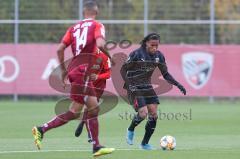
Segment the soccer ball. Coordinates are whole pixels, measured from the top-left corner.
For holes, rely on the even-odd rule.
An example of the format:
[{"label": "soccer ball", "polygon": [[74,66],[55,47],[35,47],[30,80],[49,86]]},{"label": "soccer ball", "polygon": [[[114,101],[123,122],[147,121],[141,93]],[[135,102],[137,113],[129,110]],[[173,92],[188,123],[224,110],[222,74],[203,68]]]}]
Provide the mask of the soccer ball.
[{"label": "soccer ball", "polygon": [[167,135],[165,136],[163,136],[160,140],[160,147],[164,150],[174,150],[176,146],[176,140],[173,136]]}]

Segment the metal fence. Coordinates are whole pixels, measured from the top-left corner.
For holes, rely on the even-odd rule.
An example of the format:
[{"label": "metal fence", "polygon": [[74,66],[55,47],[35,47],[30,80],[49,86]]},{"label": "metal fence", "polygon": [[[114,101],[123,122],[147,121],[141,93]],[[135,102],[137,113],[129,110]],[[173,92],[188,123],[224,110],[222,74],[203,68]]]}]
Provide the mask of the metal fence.
[{"label": "metal fence", "polygon": [[[239,44],[240,28],[240,0],[123,0],[119,1],[113,0],[97,0],[101,10],[98,19],[105,24],[107,32],[107,39],[116,40],[128,39],[137,42],[145,35],[150,32],[157,32],[161,34],[162,38],[162,43],[169,44],[180,44],[184,43],[189,44]],[[83,18],[82,11],[84,0],[8,0],[0,0],[0,43],[57,43],[60,39],[68,27],[72,24]]]}]

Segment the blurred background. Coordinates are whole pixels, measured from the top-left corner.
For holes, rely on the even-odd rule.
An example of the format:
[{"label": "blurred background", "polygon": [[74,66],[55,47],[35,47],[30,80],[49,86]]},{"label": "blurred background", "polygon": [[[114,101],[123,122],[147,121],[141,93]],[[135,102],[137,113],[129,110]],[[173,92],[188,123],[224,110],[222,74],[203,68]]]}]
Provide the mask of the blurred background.
[{"label": "blurred background", "polygon": [[[239,0],[186,0],[182,1],[176,0],[123,0],[119,1],[109,0],[99,0],[100,12],[98,19],[105,24],[107,32],[107,37],[112,40],[119,40],[123,38],[138,42],[145,35],[150,32],[158,32],[162,34],[162,44],[179,44],[183,43],[188,44],[238,44],[240,35],[239,22],[240,17],[239,12]],[[85,0],[68,0],[67,2],[63,0],[44,0],[40,1],[36,0],[1,0],[0,5],[1,43],[55,43],[59,41],[68,26],[83,18],[81,9]]]},{"label": "blurred background", "polygon": [[[100,140],[108,146],[115,147],[118,151],[112,155],[113,159],[132,158],[175,158],[214,158],[239,159],[240,137],[239,116],[240,78],[239,74],[240,70],[240,0],[97,0],[100,9],[100,13],[97,19],[105,25],[107,40],[111,40],[119,44],[123,40],[131,40],[132,46],[126,49],[117,47],[109,52],[114,55],[121,53],[127,54],[139,47],[139,43],[148,33],[155,32],[159,33],[161,37],[161,44],[159,48],[165,56],[170,73],[187,88],[187,96],[183,96],[175,87],[170,91],[160,96],[161,103],[159,107],[159,112],[170,114],[170,118],[161,118],[151,142],[158,150],[149,152],[137,151],[129,151],[133,149],[137,150],[144,131],[144,124],[140,125],[136,139],[136,144],[130,147],[125,143],[125,131],[130,122],[131,118],[135,112],[128,104],[119,97],[118,88],[123,88],[120,81],[119,68],[113,66],[115,78],[107,80],[107,90],[118,96],[119,102],[113,110],[99,117],[101,128]],[[8,159],[13,158],[39,158],[39,153],[35,153],[31,131],[32,126],[41,124],[55,115],[54,109],[57,99],[69,95],[55,90],[49,85],[48,79],[51,73],[58,65],[56,54],[57,46],[68,27],[83,19],[82,11],[84,0],[0,0],[0,117],[1,121],[0,128],[0,158]],[[91,154],[91,145],[87,143],[87,136],[85,132],[78,140],[72,136],[78,122],[73,122],[49,133],[44,141],[44,149],[40,156],[44,158],[58,159],[67,157],[76,158],[88,158]],[[177,150],[173,153],[159,151],[159,138],[167,134],[173,135],[177,140]],[[178,113],[187,114],[187,119],[177,120],[173,116]],[[66,56],[71,57],[71,49],[67,49]],[[120,67],[121,63],[116,66]]]},{"label": "blurred background", "polygon": [[[123,0],[119,1],[107,0],[98,1],[100,12],[98,18],[106,27],[107,40],[115,40],[118,44],[122,40],[129,40],[135,45],[127,50],[111,50],[111,53],[122,52],[127,54],[137,47],[143,37],[152,32],[158,32],[161,36],[161,45],[160,49],[165,54],[171,72],[188,88],[189,96],[220,97],[229,97],[232,99],[240,96],[240,78],[236,72],[240,69],[239,59],[240,27],[240,0],[186,0],[182,1],[176,0]],[[0,0],[0,57],[1,55],[0,84],[1,87],[0,94],[5,95],[10,95],[14,94],[14,100],[17,100],[18,95],[54,95],[55,92],[48,86],[48,78],[51,71],[57,66],[56,53],[56,44],[59,43],[67,28],[83,18],[82,11],[84,0],[44,0],[40,1],[36,0]],[[115,92],[110,80],[108,88],[112,91]],[[179,96],[176,92],[170,92],[169,96]],[[183,54],[193,54],[188,56]]]}]

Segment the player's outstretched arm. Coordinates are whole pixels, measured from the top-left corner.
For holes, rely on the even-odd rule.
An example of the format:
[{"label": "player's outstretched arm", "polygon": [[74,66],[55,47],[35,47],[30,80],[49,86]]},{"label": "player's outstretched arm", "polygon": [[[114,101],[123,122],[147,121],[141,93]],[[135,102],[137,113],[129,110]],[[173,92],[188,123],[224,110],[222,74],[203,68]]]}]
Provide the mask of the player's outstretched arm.
[{"label": "player's outstretched arm", "polygon": [[186,94],[186,90],[179,82],[174,79],[172,75],[168,72],[168,68],[165,61],[165,60],[164,56],[163,59],[164,59],[162,64],[161,62],[158,66],[158,67],[162,74],[164,79],[169,83],[175,85],[185,96]]},{"label": "player's outstretched arm", "polygon": [[165,72],[164,76],[163,74],[164,79],[168,81],[169,83],[174,85],[177,86],[180,91],[185,95],[186,95],[186,90],[179,82],[175,80],[169,72]]}]

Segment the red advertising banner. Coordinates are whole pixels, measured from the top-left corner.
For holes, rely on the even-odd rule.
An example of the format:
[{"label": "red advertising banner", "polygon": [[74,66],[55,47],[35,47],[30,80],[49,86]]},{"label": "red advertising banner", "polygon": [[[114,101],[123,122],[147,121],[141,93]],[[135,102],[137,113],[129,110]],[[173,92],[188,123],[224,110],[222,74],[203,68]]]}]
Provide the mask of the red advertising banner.
[{"label": "red advertising banner", "polygon": [[[204,45],[161,45],[159,49],[165,56],[169,72],[181,83],[186,87],[188,96],[227,96],[225,97],[234,96],[240,96],[240,78],[239,74],[240,68],[240,46],[236,45],[218,45],[214,46]],[[56,55],[57,44],[21,44],[17,45],[11,44],[0,44],[0,94],[12,94],[14,93],[28,95],[55,95],[61,93],[52,89],[49,85],[48,78],[54,68],[58,66]],[[139,46],[138,45],[134,45],[127,49],[123,49],[117,48],[111,51],[113,53],[117,53],[121,52],[128,54]],[[163,95],[170,96],[182,96],[178,89],[175,88]],[[108,81],[106,90],[117,94],[112,82],[110,78]],[[67,57],[71,57],[71,50],[67,49]]]}]

